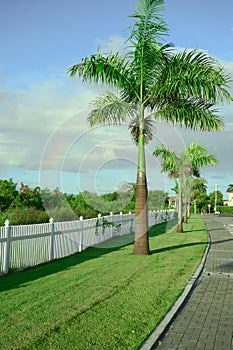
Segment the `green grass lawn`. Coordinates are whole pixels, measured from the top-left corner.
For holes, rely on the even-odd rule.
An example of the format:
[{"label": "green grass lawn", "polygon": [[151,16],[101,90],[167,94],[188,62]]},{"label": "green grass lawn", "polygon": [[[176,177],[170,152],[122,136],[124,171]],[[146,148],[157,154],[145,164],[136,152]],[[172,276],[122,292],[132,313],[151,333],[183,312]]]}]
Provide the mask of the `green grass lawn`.
[{"label": "green grass lawn", "polygon": [[[199,217],[193,217],[189,223],[184,225],[185,233],[177,233],[171,227],[172,223],[166,223],[155,226],[150,231],[150,240],[151,256],[134,256],[133,247],[131,243],[120,247],[119,237],[101,247],[94,247],[70,257],[54,261],[34,268],[0,277],[0,349],[34,349],[63,349],[75,349],[115,350],[138,349],[142,343],[161,320],[181,293],[189,279],[199,264],[207,243],[207,236],[203,220]],[[120,238],[129,243],[130,236]]]}]

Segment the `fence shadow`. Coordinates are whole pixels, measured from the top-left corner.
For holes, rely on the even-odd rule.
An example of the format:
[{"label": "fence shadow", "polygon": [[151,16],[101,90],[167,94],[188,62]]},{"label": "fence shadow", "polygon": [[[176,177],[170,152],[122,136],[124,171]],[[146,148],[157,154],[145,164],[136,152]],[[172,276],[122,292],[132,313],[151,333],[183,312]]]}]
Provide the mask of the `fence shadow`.
[{"label": "fence shadow", "polygon": [[[96,246],[89,247],[80,253],[76,253],[67,257],[61,258],[19,271],[12,271],[6,275],[0,276],[0,292],[17,288],[21,288],[25,286],[29,283],[38,279],[44,277],[66,270],[70,269],[73,267],[89,260],[98,258],[104,255],[112,252],[117,251],[127,246],[132,245],[132,253],[133,249],[134,233],[126,235],[114,237]],[[154,226],[150,228],[149,232],[149,236],[152,237],[157,236],[166,232],[170,229],[177,223],[174,219],[173,221],[162,223]]]},{"label": "fence shadow", "polygon": [[76,253],[72,255],[65,257],[61,258],[32,267],[26,269],[21,271],[15,271],[11,272],[6,275],[0,277],[0,292],[3,291],[10,290],[15,288],[19,288],[23,287],[28,283],[35,281],[35,280],[67,270],[88,260],[97,258],[103,255],[122,248],[120,247],[116,248],[107,248],[89,247],[81,253]]}]

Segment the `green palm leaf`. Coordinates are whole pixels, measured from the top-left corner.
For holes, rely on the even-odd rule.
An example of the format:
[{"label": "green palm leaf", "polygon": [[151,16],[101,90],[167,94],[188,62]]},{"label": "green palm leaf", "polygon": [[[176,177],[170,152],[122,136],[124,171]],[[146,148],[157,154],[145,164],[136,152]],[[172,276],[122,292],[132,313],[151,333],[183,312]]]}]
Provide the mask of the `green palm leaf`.
[{"label": "green palm leaf", "polygon": [[162,172],[168,172],[171,174],[168,176],[175,178],[177,178],[179,169],[180,161],[179,157],[177,155],[174,150],[167,148],[162,144],[156,148],[153,153],[153,155],[157,157],[161,157],[162,161]]},{"label": "green palm leaf", "polygon": [[82,77],[83,81],[105,84],[109,86],[114,86],[120,88],[124,88],[128,84],[129,84],[127,67],[128,63],[124,57],[120,57],[119,53],[115,54],[111,53],[107,56],[103,56],[99,51],[97,54],[84,58],[81,63],[71,66],[73,67],[68,68],[67,73],[72,77],[77,76]]},{"label": "green palm leaf", "polygon": [[127,119],[133,115],[134,111],[131,107],[127,102],[123,102],[120,98],[108,90],[105,95],[99,97],[94,101],[93,105],[94,107],[90,113],[88,117],[88,121],[90,126],[99,125],[119,125]]},{"label": "green palm leaf", "polygon": [[185,150],[185,155],[186,153],[188,160],[189,158],[193,168],[194,169],[199,169],[206,166],[215,166],[217,163],[216,157],[213,155],[209,155],[207,150],[204,146],[200,146],[198,143],[194,142],[192,142]]},{"label": "green palm leaf", "polygon": [[157,82],[158,84],[157,89],[161,97],[189,98],[192,97],[210,102],[214,104],[223,102],[225,100],[231,103],[232,99],[227,89],[230,81],[230,76],[224,72],[222,66],[213,58],[204,52],[199,52],[196,50],[184,50],[184,51],[170,56],[170,59],[165,66],[160,77]]},{"label": "green palm leaf", "polygon": [[194,130],[209,131],[215,130],[218,131],[222,129],[224,125],[222,118],[217,114],[218,110],[213,108],[213,104],[203,100],[189,99],[175,99],[171,101],[169,97],[160,107],[155,114],[156,117],[159,117],[173,124],[177,124],[182,127],[183,126]]}]

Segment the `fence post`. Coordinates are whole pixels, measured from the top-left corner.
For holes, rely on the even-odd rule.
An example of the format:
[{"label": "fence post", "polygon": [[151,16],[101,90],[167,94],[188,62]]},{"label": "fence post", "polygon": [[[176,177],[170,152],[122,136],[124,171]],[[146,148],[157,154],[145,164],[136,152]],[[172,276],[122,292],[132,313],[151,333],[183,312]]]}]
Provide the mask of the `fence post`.
[{"label": "fence post", "polygon": [[80,233],[79,248],[79,252],[82,252],[83,244],[83,216],[80,216]]},{"label": "fence post", "polygon": [[123,215],[122,217],[123,213],[121,211],[120,213],[120,218],[121,230],[121,234],[119,235],[123,235]]},{"label": "fence post", "polygon": [[[112,239],[113,236],[113,224],[110,226],[110,233]],[[112,219],[113,213],[114,212],[110,212],[110,222],[113,223],[113,218]]]},{"label": "fence post", "polygon": [[9,220],[7,219],[5,222],[5,234],[6,240],[4,256],[4,266],[3,271],[6,275],[9,271],[10,259],[10,247],[11,229],[11,225]]},{"label": "fence post", "polygon": [[54,232],[55,234],[54,225],[54,220],[55,219],[51,218],[50,217],[49,222],[51,225],[51,232],[50,247],[50,255],[49,259],[50,261],[54,259]]},{"label": "fence post", "polygon": [[130,210],[128,214],[129,222],[129,233],[133,232],[132,231],[132,223],[131,216],[131,212]]}]

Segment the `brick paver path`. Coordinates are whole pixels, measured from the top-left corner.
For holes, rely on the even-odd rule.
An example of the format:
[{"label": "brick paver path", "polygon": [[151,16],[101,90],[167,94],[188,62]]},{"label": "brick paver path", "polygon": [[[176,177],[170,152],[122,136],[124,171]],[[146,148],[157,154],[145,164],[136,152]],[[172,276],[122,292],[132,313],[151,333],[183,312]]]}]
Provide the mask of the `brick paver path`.
[{"label": "brick paver path", "polygon": [[211,244],[203,272],[197,284],[190,297],[183,307],[165,335],[154,349],[161,350],[233,350],[233,217],[218,217],[213,215],[204,217],[211,240]]}]

